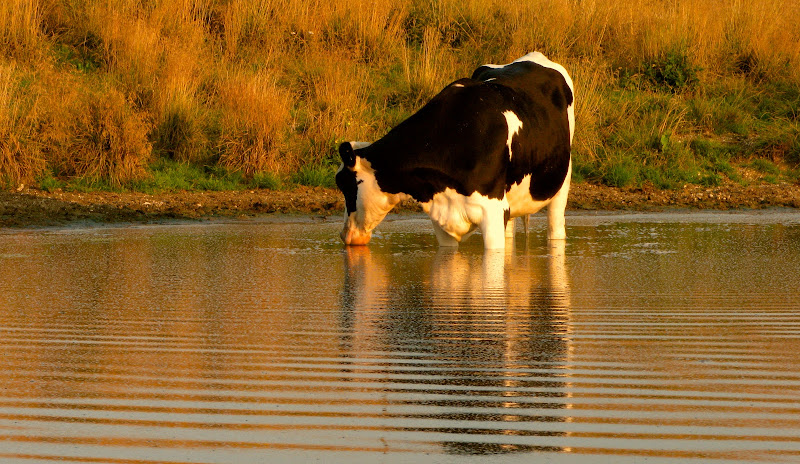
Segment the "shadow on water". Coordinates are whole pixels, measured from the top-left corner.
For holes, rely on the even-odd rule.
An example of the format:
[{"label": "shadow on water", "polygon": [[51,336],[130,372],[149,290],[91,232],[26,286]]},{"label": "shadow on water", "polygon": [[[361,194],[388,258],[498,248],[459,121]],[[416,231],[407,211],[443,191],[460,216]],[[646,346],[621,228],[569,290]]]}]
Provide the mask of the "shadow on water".
[{"label": "shadow on water", "polygon": [[[520,444],[524,437],[553,437],[566,435],[563,431],[548,430],[547,423],[568,421],[568,415],[551,413],[569,407],[568,386],[562,369],[568,363],[570,302],[564,242],[555,242],[540,255],[513,251],[461,251],[443,248],[434,254],[408,262],[395,254],[373,253],[368,247],[350,247],[343,252],[345,267],[340,319],[343,347],[354,359],[362,359],[372,353],[406,353],[421,374],[413,380],[414,385],[403,384],[387,386],[387,393],[416,393],[407,403],[423,407],[426,412],[404,417],[419,424],[402,427],[405,432],[423,432],[443,437],[439,442],[445,453],[456,455],[481,455],[540,451],[561,452],[564,447]],[[541,424],[529,429],[520,426],[531,423]]]}]

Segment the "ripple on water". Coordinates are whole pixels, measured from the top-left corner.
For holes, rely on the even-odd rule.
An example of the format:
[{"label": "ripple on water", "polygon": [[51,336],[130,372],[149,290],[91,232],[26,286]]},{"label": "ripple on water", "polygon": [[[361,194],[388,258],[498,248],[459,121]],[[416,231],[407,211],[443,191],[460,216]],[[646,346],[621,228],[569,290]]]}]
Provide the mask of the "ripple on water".
[{"label": "ripple on water", "polygon": [[800,277],[800,220],[785,212],[747,216],[670,215],[573,217],[566,247],[548,247],[539,219],[527,241],[521,233],[507,253],[483,253],[477,237],[455,250],[438,250],[425,222],[415,217],[392,221],[369,247],[342,250],[336,239],[338,224],[276,223],[105,228],[101,230],[31,231],[0,235],[0,446],[2,462],[274,462],[317,459],[334,462],[517,461],[525,457],[571,462],[707,461],[791,461],[800,459]]}]

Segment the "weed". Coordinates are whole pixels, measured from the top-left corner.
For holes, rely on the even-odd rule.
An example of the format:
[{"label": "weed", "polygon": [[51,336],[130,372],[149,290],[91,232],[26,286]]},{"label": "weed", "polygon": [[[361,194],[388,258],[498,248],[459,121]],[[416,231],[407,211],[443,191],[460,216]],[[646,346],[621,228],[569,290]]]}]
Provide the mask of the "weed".
[{"label": "weed", "polygon": [[800,169],[789,169],[785,174],[786,177],[789,181],[800,184]]},{"label": "weed", "polygon": [[575,153],[572,157],[572,180],[575,182],[582,182],[586,181],[597,182],[603,177],[599,169],[600,163],[595,156],[589,159],[580,153]]},{"label": "weed", "polygon": [[74,67],[77,71],[89,73],[97,71],[100,65],[95,56],[88,52],[86,48],[73,47],[66,44],[57,44],[53,49],[56,61]]},{"label": "weed", "polygon": [[697,137],[692,140],[689,145],[691,150],[695,153],[697,157],[707,160],[713,163],[727,163],[731,157],[736,148],[728,144],[702,137]]},{"label": "weed", "polygon": [[625,187],[633,183],[637,176],[635,164],[630,158],[624,158],[626,159],[615,160],[610,162],[601,170],[602,174],[602,181],[607,185],[614,187]]},{"label": "weed", "polygon": [[710,187],[718,186],[722,184],[722,178],[720,174],[715,172],[705,172],[699,176],[697,184]]},{"label": "weed", "polygon": [[677,183],[674,179],[670,178],[664,170],[651,167],[643,167],[640,172],[641,178],[643,182],[649,182],[656,187],[660,189],[671,189],[677,187]]},{"label": "weed", "polygon": [[201,166],[184,162],[180,162],[165,158],[161,158],[151,165],[147,177],[126,183],[126,187],[145,192],[154,192],[188,190],[206,190],[211,191],[234,190],[248,187],[249,185],[240,173],[230,171],[222,167],[205,165]]},{"label": "weed", "polygon": [[663,87],[670,91],[675,92],[686,90],[691,88],[699,82],[699,74],[701,68],[691,63],[689,58],[688,51],[685,47],[677,47],[661,54],[651,61],[644,63],[640,72],[655,85]]},{"label": "weed", "polygon": [[800,165],[800,136],[795,135],[788,150],[786,154],[786,160],[790,163],[796,165]]},{"label": "weed", "polygon": [[121,184],[117,184],[111,183],[108,179],[92,177],[79,177],[67,182],[63,183],[63,189],[68,191],[85,193],[95,191],[109,191],[116,192],[123,191],[124,189]]},{"label": "weed", "polygon": [[204,153],[207,151],[208,139],[205,128],[203,110],[188,100],[176,100],[165,108],[162,118],[153,131],[153,148],[159,154],[180,161],[201,161],[205,159]]}]

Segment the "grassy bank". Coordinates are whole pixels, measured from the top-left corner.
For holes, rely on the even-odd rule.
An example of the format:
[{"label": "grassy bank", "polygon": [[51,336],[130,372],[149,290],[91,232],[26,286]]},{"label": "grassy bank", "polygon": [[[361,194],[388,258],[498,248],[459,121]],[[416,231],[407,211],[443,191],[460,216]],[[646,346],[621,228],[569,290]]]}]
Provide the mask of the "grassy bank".
[{"label": "grassy bank", "polygon": [[348,0],[341,2],[289,0],[7,0],[0,5],[0,184],[11,189],[23,184],[48,188],[164,190],[330,185],[339,141],[376,139],[418,108],[448,82],[469,74],[479,63],[506,63],[534,49],[567,66],[576,83],[577,131],[574,150],[575,178],[613,186],[649,184],[666,189],[690,183],[712,186],[729,181],[746,183],[739,170],[744,165],[767,181],[798,182],[800,157],[800,13],[795,0],[735,0],[607,1],[534,0],[520,3],[491,0]]}]

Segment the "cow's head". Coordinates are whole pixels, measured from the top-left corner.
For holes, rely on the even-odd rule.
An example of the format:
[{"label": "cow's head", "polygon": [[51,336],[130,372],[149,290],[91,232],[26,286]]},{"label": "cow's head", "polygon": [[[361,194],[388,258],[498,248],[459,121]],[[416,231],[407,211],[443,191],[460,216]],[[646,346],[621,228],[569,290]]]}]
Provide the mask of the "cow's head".
[{"label": "cow's head", "polygon": [[375,177],[375,172],[370,162],[358,154],[359,150],[364,148],[370,144],[361,142],[345,142],[340,145],[339,152],[343,162],[336,175],[336,184],[345,196],[345,224],[340,236],[346,245],[366,245],[369,241],[373,230],[400,200],[399,196],[385,193],[379,187]]}]

